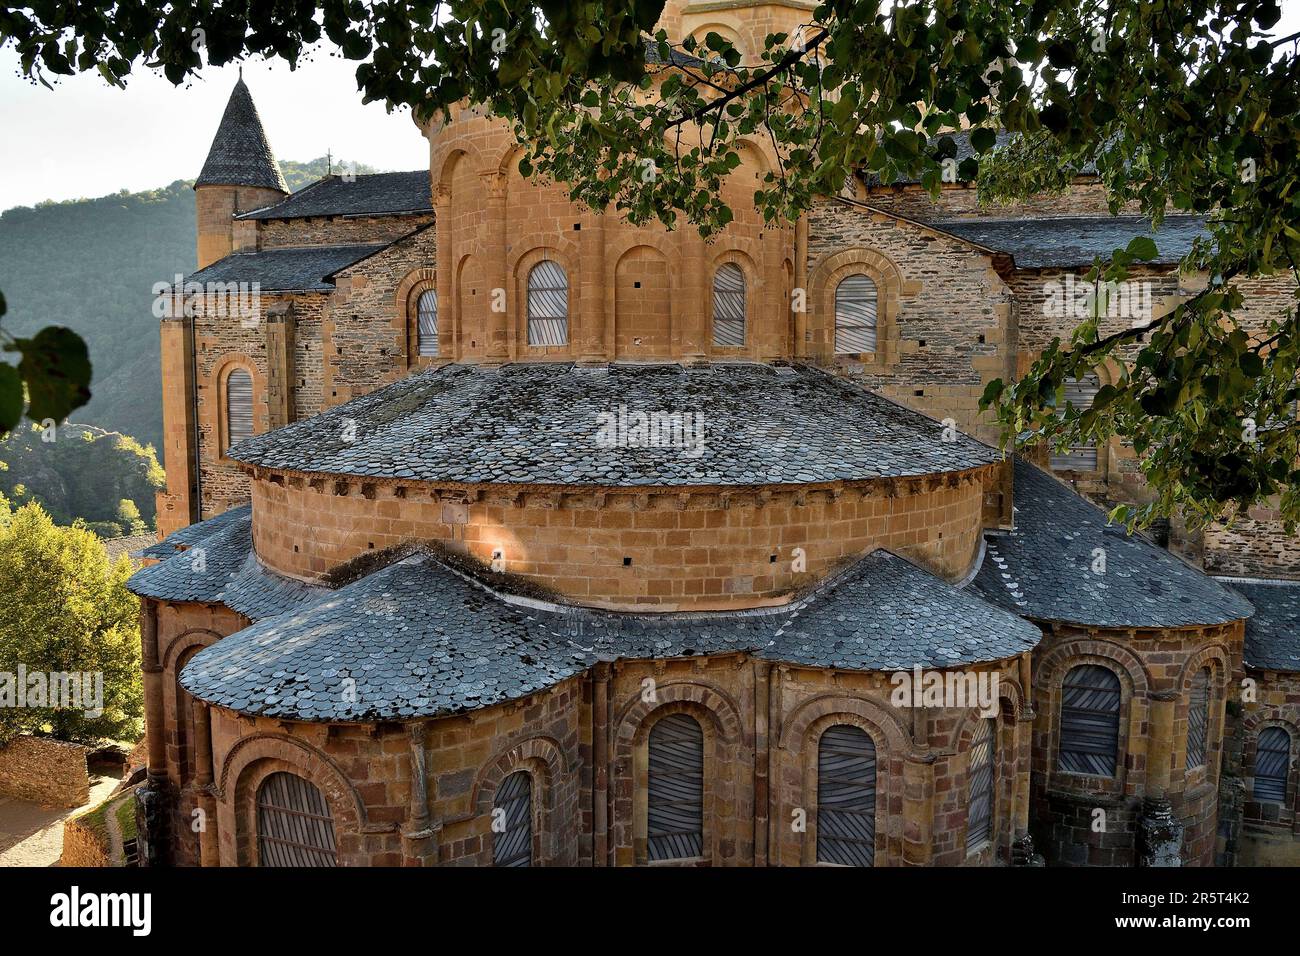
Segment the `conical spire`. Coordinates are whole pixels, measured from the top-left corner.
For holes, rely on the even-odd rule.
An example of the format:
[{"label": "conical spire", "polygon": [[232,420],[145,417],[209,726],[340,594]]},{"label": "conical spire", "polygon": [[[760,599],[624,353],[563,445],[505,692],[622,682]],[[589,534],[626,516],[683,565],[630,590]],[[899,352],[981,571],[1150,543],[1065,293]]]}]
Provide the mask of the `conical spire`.
[{"label": "conical spire", "polygon": [[287,194],[289,190],[271,149],[256,108],[241,75],[232,92],[202,170],[194,185],[239,185],[277,189]]}]

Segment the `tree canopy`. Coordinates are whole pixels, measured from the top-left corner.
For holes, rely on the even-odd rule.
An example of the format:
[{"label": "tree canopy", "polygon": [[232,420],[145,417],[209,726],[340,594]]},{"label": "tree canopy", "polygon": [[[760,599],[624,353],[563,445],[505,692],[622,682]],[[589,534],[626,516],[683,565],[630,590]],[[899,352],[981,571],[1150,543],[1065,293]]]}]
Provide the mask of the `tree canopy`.
[{"label": "tree canopy", "polygon": [[[0,707],[0,744],[16,733],[46,734],[65,740],[136,739],[143,713],[137,600],[124,586],[133,569],[126,557],[111,566],[101,542],[89,530],[56,526],[38,504],[30,503],[15,512],[0,498],[0,633],[0,698],[19,694],[18,675],[25,679],[21,694]],[[82,708],[54,707],[53,689],[59,686],[60,675],[77,675]],[[98,702],[91,687],[97,681],[85,675],[102,675]]]},{"label": "tree canopy", "polygon": [[[189,4],[43,1],[0,11],[0,37],[16,46],[24,69],[34,78],[97,68],[109,82],[123,83],[136,63],[148,63],[178,83],[203,66],[253,55],[295,61],[323,37],[357,62],[357,83],[367,99],[407,105],[424,117],[467,99],[510,121],[525,147],[521,167],[568,183],[574,197],[596,208],[615,207],[634,221],[690,222],[708,236],[732,218],[719,189],[747,138],[769,142],[781,161],[754,193],[754,201],[770,222],[798,216],[819,196],[836,194],[848,176],[914,177],[933,191],[947,180],[979,181],[986,198],[1005,199],[1059,186],[1070,170],[1095,169],[1114,209],[1133,205],[1157,221],[1170,209],[1210,216],[1211,237],[1189,253],[1184,267],[1210,277],[1206,289],[1145,325],[1101,336],[1095,320],[1083,320],[1069,341],[1056,343],[1016,382],[993,382],[985,396],[1011,444],[1033,431],[1060,445],[1117,434],[1134,444],[1155,499],[1146,514],[1182,509],[1195,521],[1277,495],[1287,519],[1300,517],[1299,425],[1291,414],[1300,349],[1295,303],[1264,329],[1247,329],[1236,319],[1243,297],[1235,280],[1248,275],[1300,274],[1300,35],[1279,36],[1277,0],[902,0],[889,4],[826,0],[795,35],[769,35],[760,50],[740,51],[718,34],[673,42],[656,28],[663,0],[487,0],[272,3],[205,0]],[[1089,410],[1059,412],[1065,382],[1108,360],[1123,368]],[[1145,238],[1096,265],[1098,274],[1115,281],[1154,251]],[[968,127],[976,154],[957,164],[950,130]],[[998,130],[1014,134],[1010,148],[996,150]]]}]

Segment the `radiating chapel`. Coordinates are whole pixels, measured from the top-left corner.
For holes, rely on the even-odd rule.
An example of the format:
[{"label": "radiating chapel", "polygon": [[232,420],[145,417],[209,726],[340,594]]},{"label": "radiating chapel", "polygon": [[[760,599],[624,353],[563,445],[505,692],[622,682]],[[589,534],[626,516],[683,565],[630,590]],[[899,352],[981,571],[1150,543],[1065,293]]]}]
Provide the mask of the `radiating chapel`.
[{"label": "radiating chapel", "polygon": [[[213,866],[786,866],[1211,865],[1300,863],[1300,550],[1271,510],[1195,532],[1176,522],[1133,536],[1107,523],[1104,505],[1143,498],[1141,472],[1121,442],[1004,457],[977,402],[989,380],[1014,377],[1078,320],[1062,303],[1101,255],[1152,229],[1137,214],[1110,215],[1097,178],[1080,174],[1066,192],[1007,206],[980,205],[974,187],[854,179],[792,223],[765,228],[749,197],[774,160],[766,143],[748,143],[725,191],[736,218],[714,241],[574,205],[563,186],[523,177],[507,126],[466,107],[427,125],[428,169],[326,177],[290,195],[245,82],[236,84],[196,183],[198,270],[177,285],[161,325],[167,486],[159,501],[160,540],[129,584],[141,600],[149,778],[140,806],[150,863]],[[752,54],[766,34],[808,21],[811,2],[668,2],[662,24],[675,38],[718,31]],[[1133,277],[1156,314],[1206,281],[1177,267],[1204,221],[1171,214],[1155,234],[1160,254]],[[1296,299],[1285,279],[1247,279],[1247,319],[1261,323]],[[1068,398],[1082,408],[1109,373],[1070,384]],[[239,310],[213,289],[255,292]],[[657,78],[691,65],[651,60]]]}]

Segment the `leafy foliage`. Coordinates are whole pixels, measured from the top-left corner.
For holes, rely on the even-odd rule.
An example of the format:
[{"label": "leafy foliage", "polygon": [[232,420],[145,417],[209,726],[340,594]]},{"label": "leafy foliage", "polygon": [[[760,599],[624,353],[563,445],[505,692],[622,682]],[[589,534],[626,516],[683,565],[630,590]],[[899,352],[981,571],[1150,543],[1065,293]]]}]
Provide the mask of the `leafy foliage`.
[{"label": "leafy foliage", "polygon": [[11,514],[7,505],[0,506],[0,630],[0,674],[17,674],[21,664],[27,673],[102,673],[103,713],[93,717],[80,710],[47,707],[0,708],[0,742],[17,733],[47,734],[63,740],[134,739],[139,735],[143,713],[139,652],[138,601],[124,587],[132,569],[125,557],[111,567],[101,542],[86,529],[60,527],[34,502]]},{"label": "leafy foliage", "polygon": [[[615,207],[636,222],[685,218],[709,236],[733,218],[720,189],[746,140],[770,145],[778,160],[753,199],[769,222],[790,219],[855,175],[914,177],[932,191],[948,179],[975,180],[985,164],[996,167],[995,128],[1026,139],[1012,151],[1029,162],[1015,175],[990,173],[989,195],[1018,195],[1059,181],[1059,170],[1095,168],[1115,209],[1129,202],[1158,221],[1168,208],[1211,215],[1212,239],[1192,250],[1185,265],[1210,276],[1210,287],[1145,326],[1102,336],[1091,321],[1046,352],[1019,382],[994,384],[987,395],[1010,443],[1037,429],[1061,444],[1116,433],[1133,442],[1157,499],[1146,514],[1182,507],[1195,520],[1277,494],[1288,519],[1300,517],[1294,431],[1279,414],[1294,397],[1297,308],[1255,334],[1239,325],[1240,276],[1300,273],[1300,36],[1277,37],[1278,0],[1002,0],[824,1],[797,36],[774,34],[747,57],[716,33],[672,45],[662,31],[647,43],[663,1],[386,0],[364,5],[333,0],[317,4],[132,3],[130,19],[110,0],[69,5],[46,1],[0,12],[0,37],[14,42],[29,75],[96,69],[121,84],[136,61],[149,62],[177,83],[202,66],[253,54],[295,60],[323,35],[358,63],[357,82],[367,98],[409,105],[422,117],[468,99],[511,121],[525,149],[521,167],[568,183],[574,197],[597,208]],[[1122,368],[1100,404],[1087,413],[1057,416],[1065,381],[1105,362]],[[1097,270],[1116,282],[1150,249],[1120,250]],[[976,154],[955,165],[951,130],[969,126]],[[1246,422],[1268,423],[1263,440]]]},{"label": "leafy foliage", "polygon": [[33,425],[16,429],[0,442],[0,491],[18,505],[36,501],[59,525],[83,522],[103,538],[142,533],[153,528],[156,513],[154,493],[165,484],[165,477],[151,447],[143,447],[131,437],[88,426],[68,424],[50,430]]}]

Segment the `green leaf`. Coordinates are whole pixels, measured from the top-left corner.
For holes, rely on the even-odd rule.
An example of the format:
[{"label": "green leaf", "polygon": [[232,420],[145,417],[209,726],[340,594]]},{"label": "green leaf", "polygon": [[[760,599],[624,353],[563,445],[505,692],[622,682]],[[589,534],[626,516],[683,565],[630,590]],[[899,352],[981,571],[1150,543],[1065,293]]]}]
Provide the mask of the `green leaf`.
[{"label": "green leaf", "polygon": [[38,421],[50,418],[61,422],[74,410],[84,405],[91,397],[89,386],[93,370],[84,340],[72,330],[58,326],[50,326],[40,330],[32,339],[17,339],[8,350],[22,353],[18,370],[27,386],[29,401],[28,417]]},{"label": "green leaf", "polygon": [[1131,256],[1145,260],[1154,260],[1158,254],[1157,245],[1150,236],[1135,236],[1128,244],[1125,251]]}]

